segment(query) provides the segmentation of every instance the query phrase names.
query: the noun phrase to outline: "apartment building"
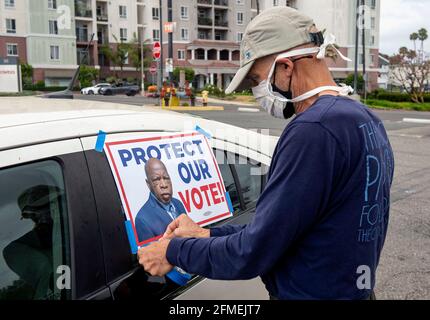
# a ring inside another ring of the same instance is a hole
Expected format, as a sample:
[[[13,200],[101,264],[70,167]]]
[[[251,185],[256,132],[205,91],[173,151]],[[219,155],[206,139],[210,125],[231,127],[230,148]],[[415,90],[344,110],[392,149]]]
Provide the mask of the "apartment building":
[[[105,45],[115,48],[120,41],[129,42],[136,38],[138,43],[144,43],[150,47],[154,41],[159,41],[163,31],[163,48],[164,58],[168,57],[168,35],[160,27],[160,17],[162,13],[163,23],[167,21],[167,0],[163,0],[161,9],[157,0],[0,0],[0,57],[18,56],[21,61],[31,63],[35,70],[35,80],[44,80],[47,85],[63,85],[69,80],[78,63],[87,63],[100,69],[102,79],[115,74],[122,78],[139,78],[140,74],[130,61],[126,61],[122,71],[103,55],[101,48]],[[319,29],[335,34],[342,53],[355,60],[356,0],[259,0],[259,7],[256,0],[173,0],[173,19],[175,26],[173,35],[174,67],[189,67],[195,70],[196,77],[194,85],[200,88],[207,84],[212,84],[226,89],[240,64],[240,44],[247,25],[258,12],[274,6],[291,6],[314,18]],[[370,84],[369,89],[376,89],[378,76],[380,0],[366,0],[366,4],[370,9],[369,27],[366,31],[366,53],[363,57],[361,43],[359,61],[362,71],[364,56]],[[341,81],[354,71],[354,62],[348,63],[339,59],[335,62],[328,60],[328,64],[336,79]],[[86,47],[93,32],[96,40],[91,43],[87,60],[84,61]],[[67,13],[71,16],[66,27],[58,23]],[[154,77],[147,74],[148,81],[155,81]]]
[[[173,20],[176,24],[173,35],[174,66],[194,68],[196,76],[194,85],[200,88],[207,84],[215,85],[221,88],[227,88],[239,66],[240,60],[240,45],[246,26],[251,20],[250,1],[240,0],[183,0],[181,1],[173,1]],[[152,39],[158,36],[158,25],[152,25],[152,31],[148,25],[143,35],[147,39]],[[167,33],[163,39],[164,54],[166,58],[168,52]],[[167,0],[163,0],[163,19],[167,21]],[[153,7],[147,10],[157,13],[158,1],[152,1]]]
[[[61,6],[68,8],[73,7],[73,0],[42,0],[38,1],[24,0],[2,0],[0,6],[0,57],[18,57],[20,62],[32,64],[34,71],[34,81],[44,80],[47,86],[67,85],[77,67],[76,60],[76,39],[73,24],[68,13],[57,9]],[[63,20],[62,15],[66,15],[69,21],[64,25],[58,23]]]

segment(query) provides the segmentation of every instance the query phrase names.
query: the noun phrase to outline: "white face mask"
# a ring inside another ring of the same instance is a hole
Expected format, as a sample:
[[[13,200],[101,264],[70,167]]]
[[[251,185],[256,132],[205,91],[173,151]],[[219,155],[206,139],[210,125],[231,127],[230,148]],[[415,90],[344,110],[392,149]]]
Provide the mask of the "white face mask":
[[[271,68],[267,79],[260,82],[260,84],[252,89],[254,96],[259,103],[261,107],[271,115],[277,118],[284,119],[286,118],[284,112],[287,107],[293,108],[292,104],[306,100],[324,91],[337,91],[340,95],[345,96],[353,92],[352,87],[348,86],[341,87],[335,86],[324,86],[316,88],[295,98],[287,98],[279,93],[273,91],[271,80],[274,73],[277,62],[281,59],[304,55],[317,53],[317,59],[324,59],[326,54],[327,47],[330,46],[335,49],[341,58],[346,61],[352,61],[346,57],[334,46],[335,40],[335,36],[331,35],[325,39],[324,44],[319,47],[300,49],[281,54],[276,58]]]

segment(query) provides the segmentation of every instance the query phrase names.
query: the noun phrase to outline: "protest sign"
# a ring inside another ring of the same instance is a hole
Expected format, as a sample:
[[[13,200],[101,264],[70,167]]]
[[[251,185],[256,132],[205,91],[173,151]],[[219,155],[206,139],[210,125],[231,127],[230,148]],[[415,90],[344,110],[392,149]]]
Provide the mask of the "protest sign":
[[[228,199],[218,165],[207,139],[203,134],[196,132],[171,135],[160,135],[131,140],[107,142],[104,148],[112,170],[126,215],[126,219],[130,221],[137,246],[142,246],[159,239],[163,234],[168,224],[180,215],[185,213],[195,222],[203,226],[225,219],[232,216],[229,208]]]

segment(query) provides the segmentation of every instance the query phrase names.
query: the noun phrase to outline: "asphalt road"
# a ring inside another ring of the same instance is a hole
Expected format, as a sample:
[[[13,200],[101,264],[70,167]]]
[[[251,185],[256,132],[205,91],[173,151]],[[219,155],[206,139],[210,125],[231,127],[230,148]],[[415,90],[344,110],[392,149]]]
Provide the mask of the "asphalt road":
[[[378,299],[430,299],[430,128],[430,113],[395,111],[375,111],[383,121],[388,132],[395,155],[395,175],[392,190],[390,221],[388,234],[378,270],[376,292]],[[194,115],[230,124],[249,129],[269,129],[271,135],[279,136],[287,124],[286,121],[274,119],[258,108],[254,107],[223,104],[226,111],[188,112]],[[154,105],[158,103],[153,99],[121,96],[107,97],[84,97],[80,96],[76,98],[97,100],[136,105]]]

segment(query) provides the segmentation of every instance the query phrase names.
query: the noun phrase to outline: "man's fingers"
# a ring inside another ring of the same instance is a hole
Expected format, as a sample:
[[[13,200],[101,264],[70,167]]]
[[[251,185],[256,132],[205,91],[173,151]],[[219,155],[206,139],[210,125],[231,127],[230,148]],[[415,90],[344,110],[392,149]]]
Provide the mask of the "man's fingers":
[[[163,236],[163,238],[169,237],[173,235],[174,231],[178,226],[177,219],[173,221],[167,226],[167,227],[165,232]]]

